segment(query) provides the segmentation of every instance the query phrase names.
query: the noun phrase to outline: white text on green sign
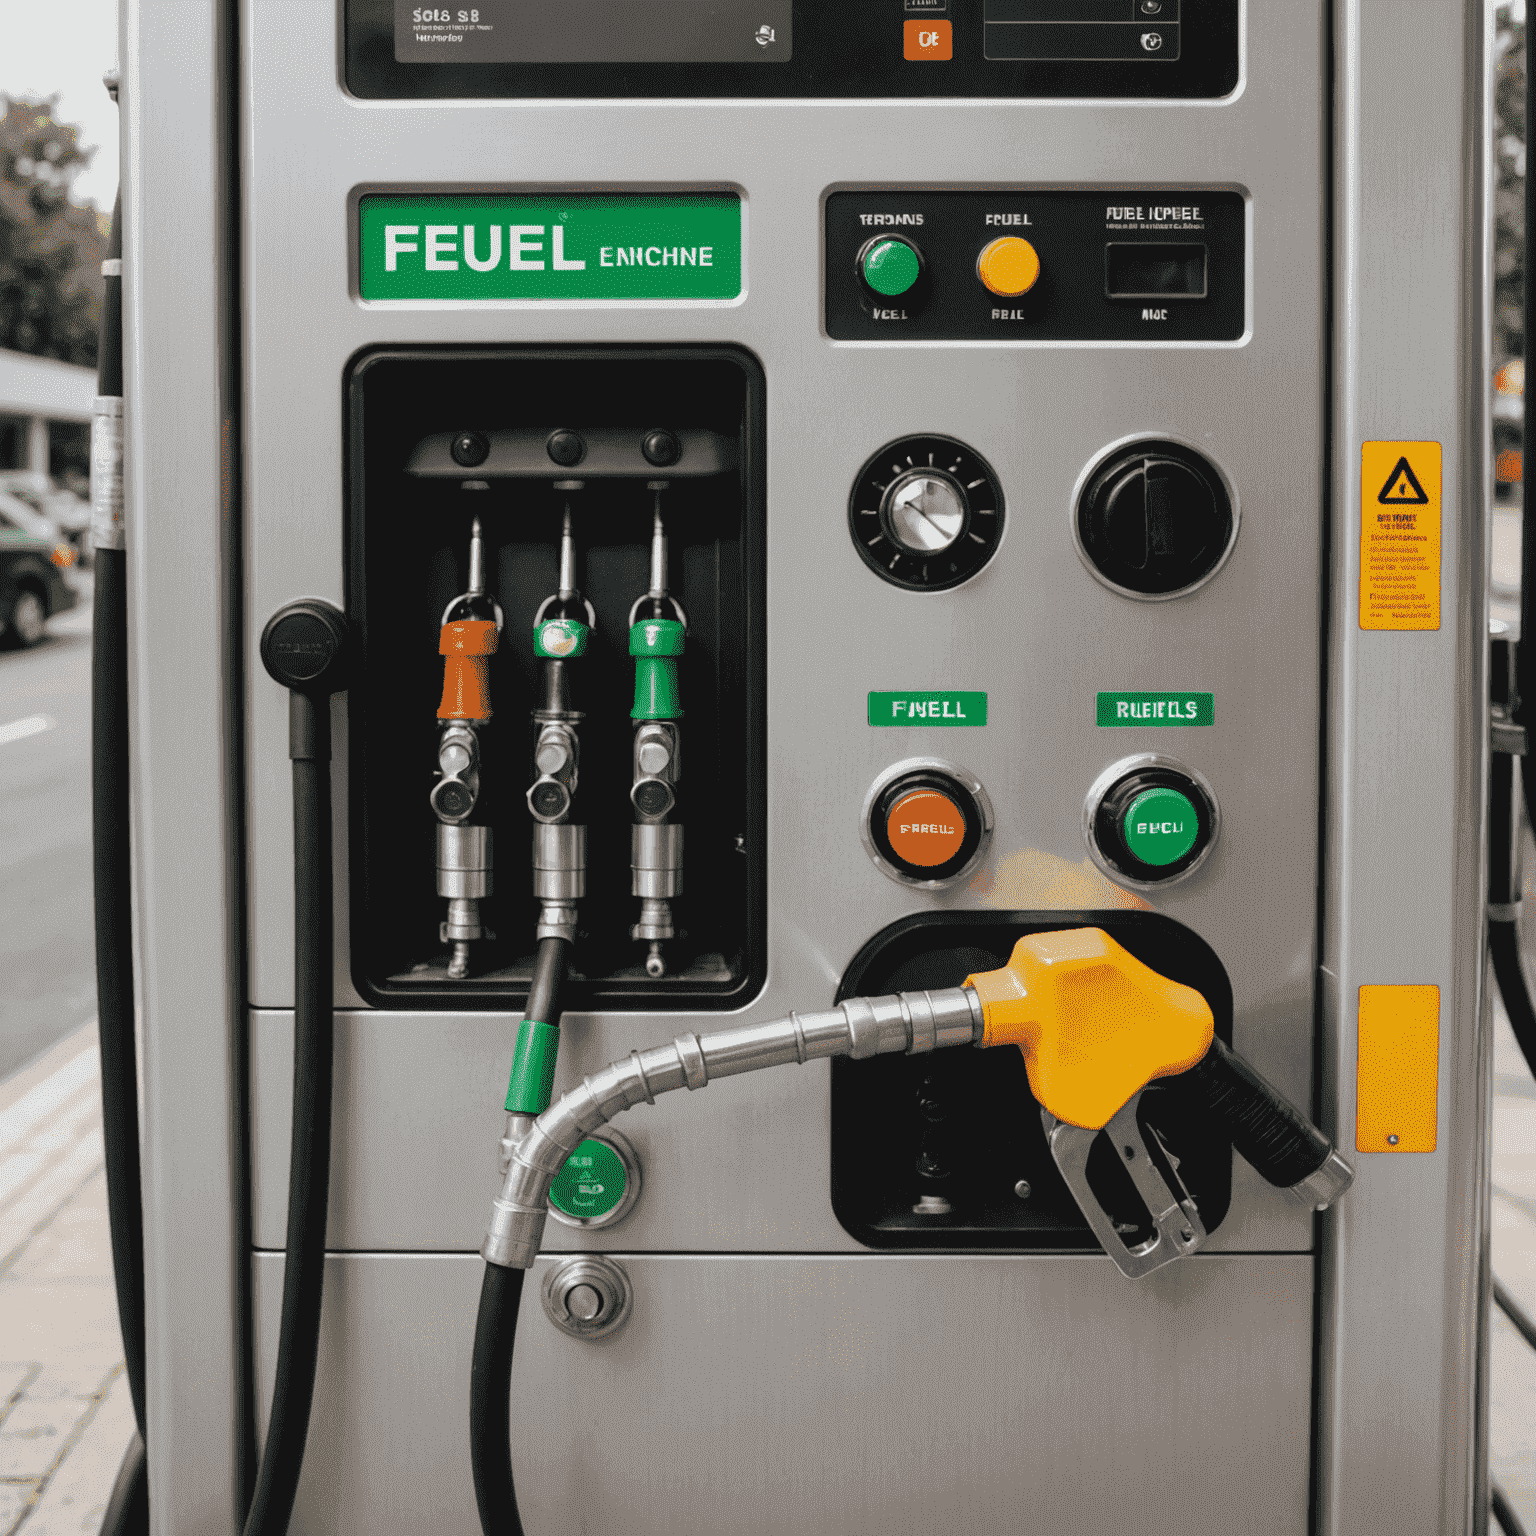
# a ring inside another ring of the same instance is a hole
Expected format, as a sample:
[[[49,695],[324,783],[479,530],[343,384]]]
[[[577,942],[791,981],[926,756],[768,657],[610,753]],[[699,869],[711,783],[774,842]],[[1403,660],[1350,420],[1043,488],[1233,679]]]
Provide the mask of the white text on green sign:
[[[521,196],[369,195],[360,200],[360,294],[366,300],[500,301],[524,299],[733,299],[742,289],[741,203],[736,195],[702,194],[686,196]]]
[[[1142,726],[1205,727],[1214,725],[1214,693],[1204,692],[1141,691],[1099,692],[1097,696],[1097,726],[1110,728]]]
[[[987,724],[987,694],[983,692],[940,690],[918,690],[907,692],[870,692],[868,696],[868,724],[881,727],[906,726],[981,727]]]

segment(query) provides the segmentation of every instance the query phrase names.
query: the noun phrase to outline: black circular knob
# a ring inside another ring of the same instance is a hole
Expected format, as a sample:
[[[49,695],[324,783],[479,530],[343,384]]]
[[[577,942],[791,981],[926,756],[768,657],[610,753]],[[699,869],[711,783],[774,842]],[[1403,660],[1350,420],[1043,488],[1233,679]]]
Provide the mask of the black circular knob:
[[[862,561],[885,581],[910,590],[940,591],[955,587],[978,573],[994,555],[1002,535],[1004,512],[1002,490],[993,469],[972,448],[949,437],[929,433],[890,442],[867,461],[853,487],[849,504],[849,530]]]
[[[1143,885],[1166,883],[1187,873],[1203,860],[1214,840],[1219,826],[1218,809],[1208,789],[1190,773],[1153,762],[1132,767],[1107,785],[1091,810],[1090,839],[1101,860],[1118,876]]]
[[[553,462],[563,467],[571,467],[580,463],[585,456],[586,446],[584,439],[578,432],[562,429],[552,433],[546,443],[546,451]]]
[[[489,442],[486,436],[479,432],[467,431],[456,434],[450,445],[450,452],[454,462],[463,467],[472,468],[483,464],[489,455]]]
[[[273,615],[264,628],[260,642],[260,656],[271,677],[284,687],[315,695],[333,693],[346,686],[345,680],[348,646],[348,629],[344,615],[327,602],[306,599],[290,603]]]
[[[1196,586],[1220,565],[1234,541],[1235,525],[1231,501],[1220,474],[1205,457],[1181,445],[1165,441],[1145,441],[1114,451],[1092,473],[1078,505],[1077,530],[1083,552],[1102,577],[1117,589],[1141,596],[1168,596]]]
[[[664,429],[658,429],[647,433],[642,442],[642,453],[649,464],[659,467],[667,467],[676,463],[681,455],[681,443],[675,433]]]
[[[881,861],[907,880],[923,883],[947,880],[963,872],[974,859],[987,829],[987,817],[972,790],[948,773],[932,769],[917,769],[894,778],[875,798],[869,812],[868,835]]]

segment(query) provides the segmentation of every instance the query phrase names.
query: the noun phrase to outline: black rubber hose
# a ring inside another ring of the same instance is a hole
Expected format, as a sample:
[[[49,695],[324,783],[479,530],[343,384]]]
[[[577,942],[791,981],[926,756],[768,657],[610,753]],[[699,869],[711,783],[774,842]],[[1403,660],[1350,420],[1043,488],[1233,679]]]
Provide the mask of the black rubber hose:
[[[1536,1350],[1536,1323],[1495,1275],[1492,1280],[1493,1298],[1501,1311],[1522,1336],[1529,1346]]]
[[[539,943],[525,1011],[528,1019],[557,1026],[560,1020],[561,1004],[560,996],[567,972],[569,944],[567,940],[549,937]]]
[[[120,548],[99,548],[95,553],[92,640],[92,807],[97,1011],[109,1228],[125,1370],[140,1442],[145,1440],[145,1318],[142,1209],[131,909],[126,553]],[[106,278],[98,367],[98,395],[122,396],[121,279]],[[108,257],[121,256],[121,198],[114,210]]]
[[[483,1280],[475,1334],[471,1372],[470,1443],[474,1488],[484,1536],[524,1536],[517,1505],[511,1456],[509,1410],[514,1343],[525,1272],[488,1263]],[[570,945],[565,939],[547,938],[540,940],[525,1013],[528,1018],[558,1027],[561,1015],[560,995],[568,970]]]
[[[1501,1485],[1495,1479],[1490,1479],[1490,1505],[1493,1516],[1506,1536],[1526,1536],[1526,1529],[1514,1511]]]
[[[278,1354],[271,1413],[251,1507],[244,1526],[244,1536],[279,1536],[288,1529],[299,1480],[311,1412],[319,1342],[328,1194],[333,1062],[333,967],[329,699],[291,691],[290,723],[293,787],[295,925],[295,1043],[287,1237]]]
[[[1513,1032],[1529,1069],[1536,1077],[1536,1015],[1525,971],[1518,922],[1489,920],[1489,944],[1495,976]]]
[[[100,1536],[148,1536],[149,1526],[147,1467],[143,1441],[136,1433],[131,1439],[115,1481],[99,1528]]]
[[[483,1536],[524,1536],[517,1505],[510,1451],[510,1387],[514,1341],[526,1271],[487,1263],[482,1283],[471,1370],[470,1435],[473,1481]]]

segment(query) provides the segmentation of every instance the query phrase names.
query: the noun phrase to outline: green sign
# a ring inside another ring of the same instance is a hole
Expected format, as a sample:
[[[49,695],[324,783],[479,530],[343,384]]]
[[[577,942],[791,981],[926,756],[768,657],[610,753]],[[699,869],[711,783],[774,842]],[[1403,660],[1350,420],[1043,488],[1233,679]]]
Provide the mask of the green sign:
[[[446,301],[732,299],[742,292],[742,211],[735,194],[645,196],[383,195],[365,195],[359,204],[360,292],[364,300]]]
[[[1214,694],[1207,692],[1121,692],[1098,692],[1097,699],[1097,726],[1104,727],[1158,726],[1191,727],[1206,727],[1214,725]]]
[[[982,727],[987,724],[987,693],[981,692],[934,690],[916,690],[897,692],[870,692],[868,696],[868,721],[871,726],[884,727],[903,726]]]

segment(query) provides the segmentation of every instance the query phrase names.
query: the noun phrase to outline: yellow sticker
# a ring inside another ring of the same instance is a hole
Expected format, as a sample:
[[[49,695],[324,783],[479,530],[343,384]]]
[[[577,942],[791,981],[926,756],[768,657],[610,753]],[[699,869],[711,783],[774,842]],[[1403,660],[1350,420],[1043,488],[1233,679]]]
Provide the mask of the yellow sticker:
[[[1381,441],[1362,444],[1360,584],[1360,628],[1367,630],[1436,630],[1440,627],[1441,446],[1438,442]]]
[[[1356,1147],[1359,1152],[1432,1152],[1436,1149],[1439,1033],[1439,988],[1433,985],[1362,985],[1358,995],[1358,1029]]]

